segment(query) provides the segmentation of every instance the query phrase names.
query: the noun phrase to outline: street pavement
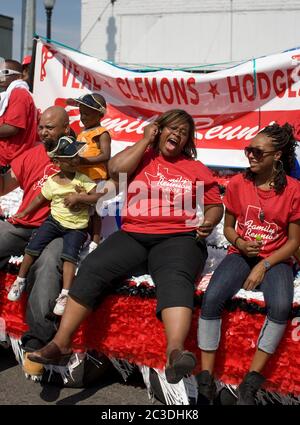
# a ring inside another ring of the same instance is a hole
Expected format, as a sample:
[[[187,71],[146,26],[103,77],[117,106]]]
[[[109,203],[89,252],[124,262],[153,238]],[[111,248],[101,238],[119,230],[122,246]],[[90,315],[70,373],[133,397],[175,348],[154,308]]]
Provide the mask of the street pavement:
[[[141,375],[138,371],[131,376],[125,384],[119,373],[113,370],[108,376],[104,378],[99,383],[88,388],[69,388],[61,387],[46,383],[36,383],[30,380],[26,379],[21,367],[17,362],[11,349],[5,349],[0,346],[0,405],[154,405],[162,405],[157,399],[153,403],[149,398]]]

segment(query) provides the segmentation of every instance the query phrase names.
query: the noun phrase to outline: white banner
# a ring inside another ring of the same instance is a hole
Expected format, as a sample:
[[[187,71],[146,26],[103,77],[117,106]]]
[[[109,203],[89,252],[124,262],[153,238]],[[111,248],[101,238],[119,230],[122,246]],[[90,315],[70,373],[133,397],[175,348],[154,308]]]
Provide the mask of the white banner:
[[[243,167],[247,165],[243,150],[256,133],[271,122],[276,121],[282,124],[289,121],[297,129],[300,119],[300,49],[255,59],[225,70],[204,74],[167,70],[162,71],[138,72],[117,67],[90,56],[38,40],[36,54],[34,81],[34,96],[37,107],[42,111],[52,105],[62,105],[68,112],[72,126],[77,133],[82,130],[78,108],[67,106],[66,99],[70,97],[76,98],[90,92],[101,92],[108,104],[107,112],[101,124],[108,129],[112,138],[112,150],[113,154],[141,138],[144,126],[164,111],[176,108],[184,109],[194,117],[196,128],[198,158],[207,165],[219,167]]]

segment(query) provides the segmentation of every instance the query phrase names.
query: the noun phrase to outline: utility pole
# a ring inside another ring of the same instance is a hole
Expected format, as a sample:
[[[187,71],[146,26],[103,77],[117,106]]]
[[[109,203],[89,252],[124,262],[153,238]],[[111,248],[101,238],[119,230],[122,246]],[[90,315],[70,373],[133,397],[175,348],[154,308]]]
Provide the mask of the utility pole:
[[[46,13],[47,22],[46,33],[47,42],[49,42],[51,39],[51,28],[52,12],[55,5],[55,1],[57,0],[44,0],[44,5]]]
[[[36,23],[36,0],[23,0],[22,5],[22,26],[21,49],[21,60],[24,56],[33,54],[32,53],[33,37],[35,33]]]

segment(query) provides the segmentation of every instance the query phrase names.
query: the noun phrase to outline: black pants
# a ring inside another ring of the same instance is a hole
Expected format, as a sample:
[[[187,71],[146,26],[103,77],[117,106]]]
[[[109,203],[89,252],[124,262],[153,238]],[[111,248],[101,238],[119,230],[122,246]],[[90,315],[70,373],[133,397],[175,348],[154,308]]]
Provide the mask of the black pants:
[[[157,296],[157,313],[159,318],[162,309],[181,306],[193,309],[194,284],[196,277],[203,269],[207,257],[207,253],[205,241],[196,241],[194,232],[160,235],[133,233],[118,231],[111,235],[94,251],[84,260],[75,279],[69,294],[73,299],[89,308],[94,309],[99,305],[103,290],[115,279],[126,275],[137,266],[147,260],[149,272],[156,286]]]

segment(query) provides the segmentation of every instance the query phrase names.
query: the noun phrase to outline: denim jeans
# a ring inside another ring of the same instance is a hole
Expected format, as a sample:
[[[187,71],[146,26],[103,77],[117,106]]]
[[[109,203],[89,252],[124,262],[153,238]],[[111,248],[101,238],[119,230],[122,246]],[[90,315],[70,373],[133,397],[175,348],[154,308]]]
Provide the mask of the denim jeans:
[[[79,257],[80,250],[87,237],[87,229],[68,229],[64,227],[50,215],[32,237],[29,242],[28,246],[26,247],[25,252],[31,256],[38,257],[45,247],[53,240],[59,237],[63,237],[63,244],[62,259],[77,264]]]
[[[205,350],[215,350],[218,346],[220,337],[221,317],[225,303],[235,295],[242,287],[251,270],[261,259],[244,257],[238,254],[228,254],[216,269],[211,279],[207,289],[204,295],[199,323],[198,333],[199,347]],[[292,306],[294,292],[292,267],[285,263],[279,263],[266,272],[264,279],[257,289],[263,292],[265,302],[267,311],[267,316],[260,335],[258,347],[267,352],[273,353],[275,350],[283,334]]]

